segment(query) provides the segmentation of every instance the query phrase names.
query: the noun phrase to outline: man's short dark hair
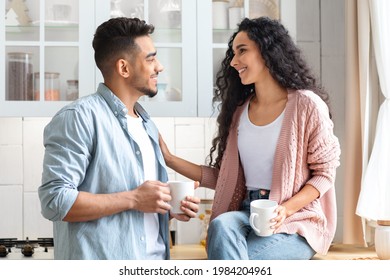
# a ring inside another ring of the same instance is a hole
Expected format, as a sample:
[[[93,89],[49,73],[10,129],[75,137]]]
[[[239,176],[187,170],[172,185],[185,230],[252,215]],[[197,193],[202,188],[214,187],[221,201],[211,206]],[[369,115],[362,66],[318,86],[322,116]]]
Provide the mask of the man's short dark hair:
[[[119,17],[117,18],[113,18],[101,24],[97,29],[95,33],[92,45],[95,51],[95,61],[97,66],[104,76],[111,71],[114,64],[118,59],[123,58],[131,59],[138,50],[138,46],[135,42],[135,39],[142,36],[146,36],[152,34],[154,30],[154,25],[148,24],[143,20],[136,18]]]

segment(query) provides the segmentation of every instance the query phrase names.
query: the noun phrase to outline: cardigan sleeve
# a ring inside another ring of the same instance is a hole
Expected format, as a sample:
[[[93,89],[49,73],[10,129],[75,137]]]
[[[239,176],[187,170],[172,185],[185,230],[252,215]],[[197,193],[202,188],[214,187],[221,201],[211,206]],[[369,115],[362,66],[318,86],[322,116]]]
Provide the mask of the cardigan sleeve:
[[[215,189],[216,187],[219,171],[219,169],[213,167],[201,165],[201,180],[200,185],[203,187],[209,188],[211,189]]]
[[[338,139],[333,132],[333,122],[329,117],[329,113],[326,104],[321,100],[312,99],[312,105],[313,105],[308,124],[308,131],[310,134],[308,140],[307,160],[311,173],[311,177],[307,183],[315,187],[320,193],[320,197],[335,185],[336,169],[340,164],[339,160],[341,151]]]

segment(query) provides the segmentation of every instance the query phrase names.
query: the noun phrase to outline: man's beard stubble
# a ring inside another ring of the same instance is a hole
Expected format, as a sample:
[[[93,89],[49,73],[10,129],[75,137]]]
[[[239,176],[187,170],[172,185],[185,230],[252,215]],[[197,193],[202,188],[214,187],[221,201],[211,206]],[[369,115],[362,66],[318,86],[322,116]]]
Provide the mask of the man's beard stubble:
[[[150,98],[152,98],[157,95],[158,91],[159,90],[154,91],[149,88],[143,87],[141,88],[137,88],[137,90],[141,92],[145,95]]]

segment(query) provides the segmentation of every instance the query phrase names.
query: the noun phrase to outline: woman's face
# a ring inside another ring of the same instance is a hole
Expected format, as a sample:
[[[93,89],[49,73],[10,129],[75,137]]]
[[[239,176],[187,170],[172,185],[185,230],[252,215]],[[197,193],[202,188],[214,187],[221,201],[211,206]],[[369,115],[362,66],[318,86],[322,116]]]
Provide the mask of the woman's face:
[[[268,68],[265,65],[264,59],[262,57],[260,51],[258,47],[254,41],[250,40],[246,32],[239,32],[234,39],[232,45],[234,56],[230,64],[233,67],[238,71],[242,84],[246,85],[256,83],[262,80],[265,76],[269,74]]]

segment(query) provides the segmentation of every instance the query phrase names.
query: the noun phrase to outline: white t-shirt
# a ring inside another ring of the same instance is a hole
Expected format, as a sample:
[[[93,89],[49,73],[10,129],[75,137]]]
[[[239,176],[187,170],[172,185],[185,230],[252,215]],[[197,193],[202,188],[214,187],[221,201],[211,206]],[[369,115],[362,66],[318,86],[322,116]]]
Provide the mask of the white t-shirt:
[[[246,185],[248,190],[269,189],[271,188],[274,157],[275,151],[281,128],[284,115],[284,111],[270,124],[262,126],[255,126],[250,120],[248,114],[248,104],[241,115],[238,130],[238,149],[246,180]]]
[[[141,117],[135,118],[127,115],[128,130],[131,136],[139,146],[142,155],[144,175],[145,176],[144,181],[149,180],[157,180],[156,161],[155,153],[151,141],[143,125]],[[158,215],[155,213],[144,213],[144,223],[146,238],[146,247],[148,259],[165,259],[165,245],[159,232],[159,224]]]

